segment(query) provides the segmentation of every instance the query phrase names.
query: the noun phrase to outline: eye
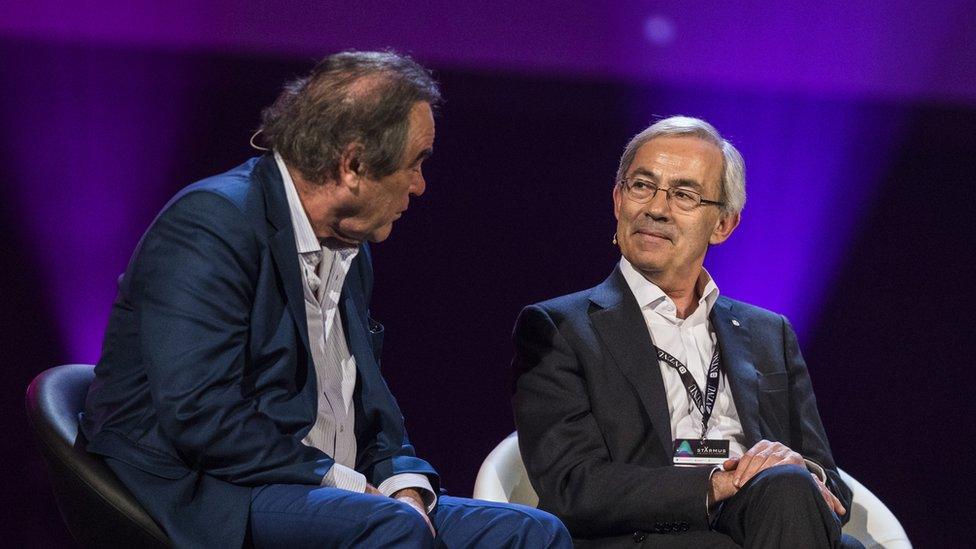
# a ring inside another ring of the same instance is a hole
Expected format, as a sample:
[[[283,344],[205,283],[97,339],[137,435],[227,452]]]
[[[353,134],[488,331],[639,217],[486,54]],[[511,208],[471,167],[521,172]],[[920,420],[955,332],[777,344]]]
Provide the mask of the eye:
[[[657,187],[652,183],[638,179],[632,181],[631,184],[632,189],[637,190],[649,190]]]
[[[690,201],[696,201],[697,196],[695,192],[684,189],[678,189],[674,190],[674,197],[679,200]]]

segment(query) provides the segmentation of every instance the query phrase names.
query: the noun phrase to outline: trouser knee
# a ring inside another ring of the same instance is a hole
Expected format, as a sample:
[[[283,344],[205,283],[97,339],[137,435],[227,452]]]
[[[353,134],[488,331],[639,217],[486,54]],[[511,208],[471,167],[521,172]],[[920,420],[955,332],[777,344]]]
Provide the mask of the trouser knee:
[[[508,514],[509,518],[513,523],[518,522],[511,530],[520,533],[521,542],[513,545],[523,547],[556,548],[572,547],[572,539],[570,533],[559,519],[550,513],[534,508],[520,506]]]
[[[363,525],[363,533],[371,539],[384,545],[411,547],[428,547],[433,546],[433,538],[426,521],[417,511],[407,504],[392,499],[386,502],[367,517]]]
[[[566,527],[557,517],[546,512],[535,509],[531,509],[531,518],[527,521],[526,529],[531,532],[531,538],[538,541],[539,545],[530,545],[536,547],[572,547],[573,543],[573,539]]]
[[[788,505],[806,498],[816,498],[821,497],[815,482],[809,471],[805,467],[797,465],[782,465],[766,469],[757,474],[751,481],[750,491],[754,492],[753,496],[758,496],[769,505]]]

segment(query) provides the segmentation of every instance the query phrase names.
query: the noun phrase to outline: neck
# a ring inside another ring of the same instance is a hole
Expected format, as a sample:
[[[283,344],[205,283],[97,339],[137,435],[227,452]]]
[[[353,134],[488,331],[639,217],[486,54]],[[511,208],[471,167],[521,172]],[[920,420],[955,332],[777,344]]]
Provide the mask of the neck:
[[[338,195],[338,185],[331,181],[317,184],[304,179],[298,171],[286,166],[293,181],[301,203],[316,236],[320,242],[332,248],[349,247],[357,247],[360,242],[342,232],[341,225],[344,216]]]
[[[640,273],[647,279],[663,291],[675,304],[677,317],[683,319],[688,317],[697,309],[700,298],[701,298],[697,282],[701,271],[700,267],[694,276],[689,275],[683,276],[663,276],[659,273]]]
[[[682,319],[686,318],[692,314],[697,308],[700,297],[698,294],[696,286],[693,284],[690,288],[686,288],[671,290],[662,289],[674,303],[676,308],[676,316]]]

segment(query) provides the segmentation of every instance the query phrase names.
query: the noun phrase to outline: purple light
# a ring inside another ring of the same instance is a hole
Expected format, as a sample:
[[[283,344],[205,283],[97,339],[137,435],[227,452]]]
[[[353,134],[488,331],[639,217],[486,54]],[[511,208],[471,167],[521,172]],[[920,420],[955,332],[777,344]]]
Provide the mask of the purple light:
[[[227,0],[157,2],[69,1],[12,3],[0,9],[0,35],[171,50],[254,52],[316,57],[337,49],[394,47],[445,67],[553,72],[682,85],[720,86],[732,89],[976,102],[976,44],[970,32],[976,24],[976,5],[970,0],[946,0],[922,5],[913,1],[836,0],[812,3],[800,0],[740,3],[699,0],[655,2],[651,12],[646,2],[627,0],[602,7],[592,2],[497,0],[489,4],[441,0],[404,3],[376,1],[311,3],[258,0],[245,5]]]
[[[23,80],[6,91],[15,95],[0,105],[7,128],[24,128],[29,139],[8,139],[15,185],[8,190],[17,205],[15,210],[42,271],[35,273],[39,284],[58,312],[58,330],[69,354],[64,360],[92,362],[97,359],[107,318],[116,291],[115,282],[153,211],[159,208],[173,182],[168,178],[166,158],[177,153],[185,116],[183,83],[161,78],[153,65],[129,63],[126,56],[69,50],[41,59],[12,60]]]
[[[590,3],[499,1],[488,9],[482,4],[439,1],[404,4],[377,2],[322,4],[254,2],[245,8],[227,0],[146,4],[70,1],[5,5],[0,16],[0,37],[30,37],[42,43],[100,44],[98,51],[73,46],[71,59],[62,59],[56,49],[36,59],[5,59],[18,77],[6,90],[12,97],[0,107],[11,129],[30,124],[36,139],[11,141],[13,180],[31,182],[11,190],[43,271],[38,276],[63,310],[61,331],[75,360],[94,360],[114,291],[113,281],[153,212],[182,181],[169,172],[169,156],[194,152],[180,149],[188,120],[189,94],[207,91],[185,89],[192,79],[160,78],[153,67],[138,65],[148,51],[173,50],[277,53],[314,58],[336,49],[394,47],[441,67],[518,70],[625,79],[667,90],[639,100],[634,110],[635,130],[653,114],[683,113],[708,118],[741,147],[748,165],[750,198],[743,223],[730,242],[712,251],[709,263],[725,292],[789,314],[801,332],[809,323],[863,211],[871,200],[874,183],[900,121],[884,120],[851,102],[860,97],[932,98],[976,102],[976,44],[967,33],[976,21],[973,3],[947,0],[918,9],[916,2],[887,2],[883,12],[866,0],[814,4],[791,0],[773,6],[664,1],[649,12],[644,2],[622,2],[605,9]],[[114,49],[118,54],[107,60],[98,56]],[[129,63],[126,51],[140,51]]]
[[[650,122],[655,115],[682,114],[701,117],[713,123],[724,136],[735,144],[745,158],[748,197],[741,224],[726,243],[711,248],[705,263],[724,294],[787,315],[802,339],[814,323],[822,300],[857,233],[857,223],[870,208],[880,173],[887,165],[891,146],[897,142],[902,122],[859,104],[824,101],[793,102],[789,97],[668,88],[635,100],[635,119]]]

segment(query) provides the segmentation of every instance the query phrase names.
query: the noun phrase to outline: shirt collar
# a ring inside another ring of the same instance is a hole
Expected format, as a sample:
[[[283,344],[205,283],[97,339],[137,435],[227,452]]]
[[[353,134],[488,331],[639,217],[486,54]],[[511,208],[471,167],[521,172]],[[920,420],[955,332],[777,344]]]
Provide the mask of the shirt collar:
[[[657,286],[640,274],[626,258],[622,257],[619,265],[620,269],[640,308],[654,307],[664,301],[670,301],[669,297]],[[704,306],[705,317],[709,316],[712,309],[719,295],[719,289],[709,273],[703,268],[696,282],[696,291],[701,297],[699,301],[699,307]]]
[[[295,235],[296,244],[298,253],[320,252],[322,247],[315,235],[307,215],[302,205],[295,185],[280,154],[275,150],[274,157],[282,178]]]

